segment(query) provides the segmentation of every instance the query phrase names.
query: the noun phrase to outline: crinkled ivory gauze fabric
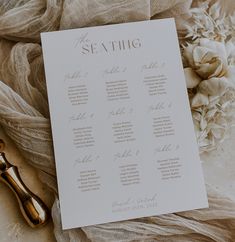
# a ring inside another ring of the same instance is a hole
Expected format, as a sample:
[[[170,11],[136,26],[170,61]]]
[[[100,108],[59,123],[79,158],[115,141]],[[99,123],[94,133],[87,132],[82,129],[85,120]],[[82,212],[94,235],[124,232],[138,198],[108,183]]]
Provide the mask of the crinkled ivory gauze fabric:
[[[235,203],[214,191],[211,186],[207,186],[210,208],[206,209],[138,219],[129,221],[119,222],[64,231],[61,230],[60,212],[57,191],[55,171],[47,97],[40,38],[40,32],[81,27],[133,21],[147,20],[153,18],[176,17],[178,29],[182,30],[183,22],[188,16],[188,11],[192,0],[69,0],[1,0],[0,13],[0,123],[4,130],[15,143],[27,161],[37,169],[40,179],[55,193],[55,200],[52,210],[52,214],[54,225],[54,232],[58,242],[100,241],[164,241],[173,242],[205,241],[230,242],[235,241]]]

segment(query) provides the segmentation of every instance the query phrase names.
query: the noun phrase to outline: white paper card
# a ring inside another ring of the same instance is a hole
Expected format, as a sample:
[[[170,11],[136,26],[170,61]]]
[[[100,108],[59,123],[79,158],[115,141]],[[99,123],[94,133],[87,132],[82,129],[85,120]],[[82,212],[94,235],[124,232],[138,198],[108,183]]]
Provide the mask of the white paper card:
[[[41,33],[50,111],[54,146],[63,229],[78,227],[188,210],[207,207],[208,205],[201,166],[194,131],[187,93],[174,19],[166,19],[77,29],[45,33]]]

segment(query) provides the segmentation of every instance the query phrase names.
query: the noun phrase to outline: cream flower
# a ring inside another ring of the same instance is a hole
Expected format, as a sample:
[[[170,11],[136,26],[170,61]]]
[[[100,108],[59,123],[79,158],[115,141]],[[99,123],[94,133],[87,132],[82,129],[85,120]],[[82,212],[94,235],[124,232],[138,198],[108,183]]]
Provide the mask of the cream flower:
[[[188,88],[196,88],[198,93],[194,96],[191,102],[192,107],[198,107],[201,105],[208,105],[207,100],[208,96],[223,96],[227,89],[235,86],[235,46],[231,40],[225,44],[220,42],[202,38],[190,45],[188,45],[184,50],[184,57],[188,62],[188,66],[184,69],[187,87]]]
[[[227,56],[226,46],[223,43],[203,38],[201,39],[200,39],[198,44],[190,45],[184,49],[184,53],[183,54],[186,59],[187,60],[190,67],[193,68],[196,73],[203,79],[208,79],[214,77],[221,77],[225,75],[228,69],[228,65]]]
[[[183,56],[184,70],[191,108],[194,125],[198,143],[201,152],[214,150],[227,136],[231,126],[235,124],[235,34],[235,14],[229,18],[220,14],[220,6],[218,3],[209,7],[207,0],[205,3],[200,3],[199,6],[192,10],[192,21],[186,27],[187,33],[185,37],[181,42],[183,49]]]

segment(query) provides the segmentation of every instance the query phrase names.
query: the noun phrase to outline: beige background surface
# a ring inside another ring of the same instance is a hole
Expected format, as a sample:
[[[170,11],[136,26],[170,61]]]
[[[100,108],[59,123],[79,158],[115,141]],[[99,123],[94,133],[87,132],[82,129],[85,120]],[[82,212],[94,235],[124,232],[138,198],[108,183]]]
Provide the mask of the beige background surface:
[[[55,240],[53,233],[53,225],[51,221],[44,228],[34,229],[30,228],[25,222],[20,212],[17,201],[13,194],[5,184],[0,183],[0,241],[3,242],[54,242]],[[207,154],[202,155],[204,173],[206,181],[211,184],[235,201],[235,151],[234,147],[235,141],[235,130],[234,128],[230,138],[223,143],[218,149],[209,155]],[[13,164],[17,165],[22,178],[29,188],[42,198],[50,208],[54,198],[38,179],[35,172],[34,168],[26,164],[21,156],[9,138],[5,136],[0,127],[0,137],[4,139],[7,144],[6,153],[8,158]],[[235,8],[235,0],[222,0],[224,3],[225,8],[230,11]]]

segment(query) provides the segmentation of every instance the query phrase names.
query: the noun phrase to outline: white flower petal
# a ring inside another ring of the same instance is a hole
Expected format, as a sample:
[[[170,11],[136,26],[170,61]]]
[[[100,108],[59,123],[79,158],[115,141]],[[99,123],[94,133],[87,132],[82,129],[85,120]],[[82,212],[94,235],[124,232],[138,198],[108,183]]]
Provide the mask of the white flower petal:
[[[197,45],[193,45],[189,44],[188,46],[184,48],[183,53],[184,58],[188,61],[189,65],[192,67],[194,66],[194,62],[192,52],[193,54],[193,50],[196,46]]]
[[[193,88],[195,87],[200,83],[201,79],[195,72],[192,68],[185,68],[184,70],[186,82],[187,88]]]
[[[221,9],[220,4],[221,3],[217,2],[216,3],[212,5],[209,9],[209,15],[215,20],[219,18],[220,16]]]
[[[215,40],[210,40],[205,38],[201,38],[200,41],[200,45],[201,47],[205,47],[209,49],[209,50],[214,52],[215,53],[216,53],[222,58],[225,60],[227,59],[227,53],[225,45],[223,42],[213,41]]]
[[[231,56],[235,50],[235,46],[233,42],[232,41],[228,41],[225,45],[227,54],[227,57]]]
[[[192,108],[196,108],[204,105],[208,105],[209,103],[209,101],[208,96],[205,95],[199,92],[193,97],[192,101],[191,99],[191,104]]]
[[[226,74],[226,76],[228,80],[231,84],[231,85],[235,87],[235,66],[230,66],[229,65],[228,70]]]
[[[193,112],[192,115],[194,120],[199,121],[200,121],[202,116],[201,115],[199,112]]]
[[[200,83],[198,87],[200,92],[206,95],[217,96],[221,96],[225,93],[226,89],[230,86],[228,81],[227,78],[223,77],[221,78],[212,78],[208,80],[205,80]]]
[[[198,46],[194,48],[192,54],[193,52],[193,58],[195,65],[198,65],[202,63],[206,63],[209,60],[216,56],[215,54],[210,51],[210,49],[204,47]]]
[[[202,118],[200,122],[200,126],[201,130],[205,130],[207,126],[207,123],[206,119]]]

